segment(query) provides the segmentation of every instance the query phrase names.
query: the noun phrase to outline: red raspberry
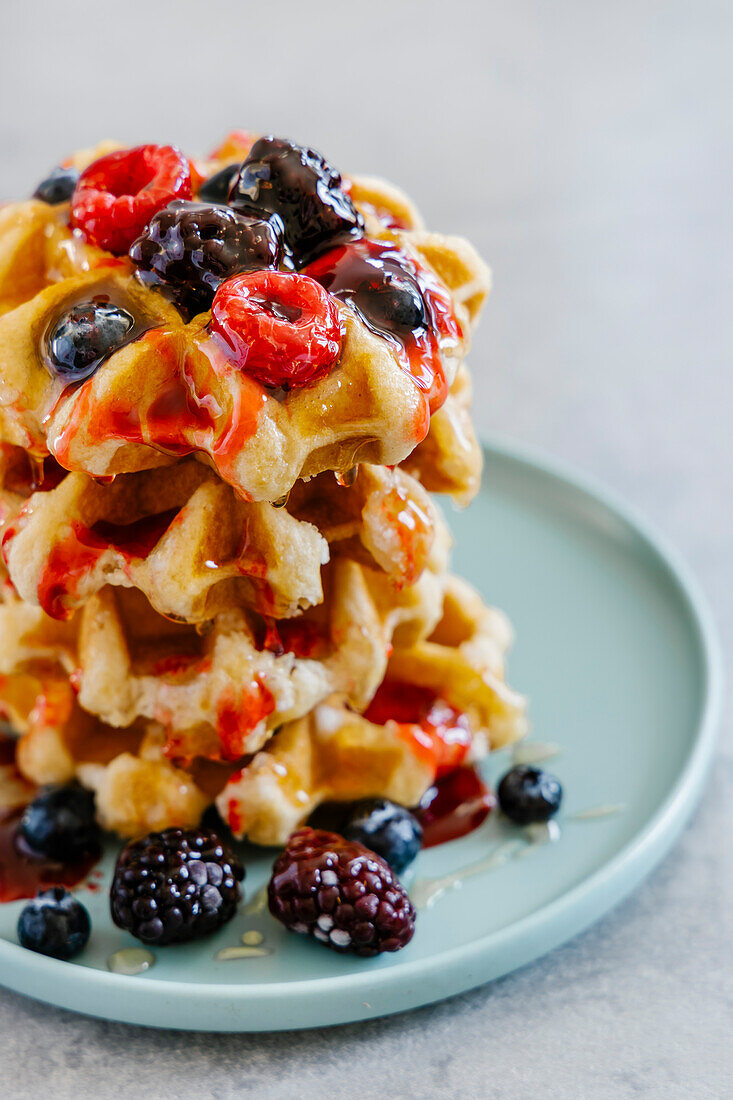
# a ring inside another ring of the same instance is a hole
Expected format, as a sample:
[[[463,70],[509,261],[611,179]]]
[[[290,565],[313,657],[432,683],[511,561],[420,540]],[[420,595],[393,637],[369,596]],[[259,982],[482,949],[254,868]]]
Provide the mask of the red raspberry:
[[[415,913],[407,893],[384,860],[359,843],[348,841],[336,834],[304,827],[291,835],[285,850],[275,862],[268,888],[269,911],[291,931],[310,935],[336,951],[366,957],[399,950],[408,944],[414,933]]]
[[[141,233],[152,216],[175,199],[190,199],[192,195],[191,167],[186,157],[174,146],[152,144],[114,152],[95,161],[81,174],[72,197],[71,224],[82,230],[92,242],[117,254],[126,253],[132,243]]]
[[[304,275],[268,270],[237,275],[223,282],[214,296],[210,329],[224,340],[241,368],[266,386],[289,389],[303,386],[326,374],[340,357],[341,331],[338,309],[335,300],[315,281]]]

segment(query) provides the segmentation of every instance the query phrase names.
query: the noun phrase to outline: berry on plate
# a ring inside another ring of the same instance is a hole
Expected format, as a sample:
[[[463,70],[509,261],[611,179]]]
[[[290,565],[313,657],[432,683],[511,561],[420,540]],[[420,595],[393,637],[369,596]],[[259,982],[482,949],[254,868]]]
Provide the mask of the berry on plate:
[[[310,935],[334,950],[366,957],[399,950],[407,945],[414,933],[415,913],[407,893],[386,862],[364,846],[335,834],[306,827],[299,830],[291,836],[285,849],[275,862],[268,888],[269,911],[292,932]]]
[[[277,267],[283,249],[277,225],[266,220],[244,216],[225,206],[199,202],[175,201],[154,215],[142,234],[131,246],[129,254],[137,269],[136,274],[141,283],[161,289],[191,316],[209,309],[216,291],[224,280],[237,273]]]
[[[170,828],[162,832],[153,832],[124,846],[118,858],[110,893],[111,914],[114,922],[145,943],[161,945],[183,942],[202,937],[214,932],[233,917],[241,897],[240,883],[244,877],[244,868],[237,857],[212,830]]]
[[[138,147],[112,152],[94,162],[81,174],[72,198],[71,224],[84,232],[91,242],[120,255],[127,252],[133,240],[138,237],[152,216],[175,199],[190,199],[192,195],[191,165],[181,151],[171,145],[143,145]]]
[[[521,825],[546,822],[559,810],[562,799],[562,788],[557,778],[542,769],[527,765],[518,765],[505,774],[500,783],[497,792],[500,808],[511,820]]]
[[[54,887],[39,892],[22,910],[18,922],[17,931],[20,944],[27,949],[62,960],[68,960],[81,952],[89,940],[91,925],[87,910],[70,892],[61,887]]]
[[[210,330],[221,338],[230,350],[238,366],[266,386],[289,389],[303,386],[326,374],[338,362],[341,346],[341,329],[337,304],[320,285],[306,276],[282,271],[263,271],[235,276],[222,283],[214,298]]]
[[[95,850],[99,843],[99,830],[95,820],[95,808],[94,795],[89,791],[75,784],[51,787],[41,792],[26,808],[19,824],[20,835],[31,849],[61,863],[71,863]]]
[[[257,216],[277,216],[284,227],[285,239],[297,267],[307,263],[317,255],[364,232],[363,218],[343,189],[340,173],[317,152],[288,140],[266,135],[254,143],[231,188],[229,202],[237,210]]]
[[[399,873],[414,861],[421,847],[423,831],[420,822],[410,810],[385,798],[375,798],[356,803],[349,812],[343,832],[345,838],[362,844],[385,860],[395,873]]]

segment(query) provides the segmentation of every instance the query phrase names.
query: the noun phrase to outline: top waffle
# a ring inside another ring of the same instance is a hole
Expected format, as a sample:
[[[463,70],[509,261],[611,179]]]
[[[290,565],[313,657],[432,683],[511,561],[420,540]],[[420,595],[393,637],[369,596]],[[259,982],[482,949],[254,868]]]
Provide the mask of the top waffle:
[[[0,339],[3,357],[0,390],[0,438],[39,457],[51,453],[64,468],[97,477],[148,470],[191,453],[214,469],[246,501],[277,501],[299,480],[330,470],[344,473],[357,463],[398,464],[428,436],[431,415],[443,407],[466,351],[471,329],[489,288],[488,271],[467,242],[425,232],[413,207],[397,190],[375,180],[345,180],[316,153],[291,143],[263,137],[250,148],[224,145],[215,160],[196,165],[171,146],[147,146],[77,161],[84,169],[66,203],[30,200],[0,210]],[[446,487],[464,496],[471,492],[447,476]]]

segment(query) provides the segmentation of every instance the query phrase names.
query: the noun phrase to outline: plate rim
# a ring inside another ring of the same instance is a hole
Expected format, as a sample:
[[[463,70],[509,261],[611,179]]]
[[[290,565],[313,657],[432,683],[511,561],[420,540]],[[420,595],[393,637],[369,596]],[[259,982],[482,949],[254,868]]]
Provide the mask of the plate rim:
[[[288,982],[196,983],[145,976],[144,982],[130,983],[129,977],[90,967],[74,966],[30,951],[0,937],[1,985],[45,1003],[95,1017],[156,1028],[232,1032],[280,1031],[337,1025],[402,1012],[470,990],[526,964],[574,937],[620,903],[666,855],[684,828],[698,802],[716,745],[723,694],[723,664],[718,632],[705,594],[684,559],[659,530],[613,490],[562,460],[533,447],[493,435],[481,442],[485,460],[493,457],[568,487],[621,519],[668,575],[685,607],[700,658],[701,704],[687,757],[665,799],[631,839],[595,871],[555,899],[505,927],[424,959],[402,961],[388,968],[375,969],[371,961],[359,961],[360,972]],[[483,957],[503,953],[507,953],[501,965],[480,967]],[[236,1010],[255,1006],[258,1019],[236,1020]],[[407,984],[409,992],[394,1000],[395,987]],[[342,995],[354,1002],[345,1009]],[[284,1018],[271,1018],[275,1007]],[[184,1006],[194,1005],[190,1017]]]

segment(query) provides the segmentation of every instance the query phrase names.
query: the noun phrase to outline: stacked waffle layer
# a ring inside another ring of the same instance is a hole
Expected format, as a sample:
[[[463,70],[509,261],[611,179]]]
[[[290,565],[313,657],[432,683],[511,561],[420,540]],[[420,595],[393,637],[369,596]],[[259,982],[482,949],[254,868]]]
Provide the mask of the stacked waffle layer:
[[[237,837],[278,845],[324,801],[383,796],[412,807],[437,777],[523,735],[525,701],[505,683],[504,663],[512,632],[505,617],[449,571],[450,536],[433,492],[467,504],[478,488],[482,460],[470,420],[470,381],[464,357],[489,284],[487,270],[467,242],[426,232],[412,204],[396,189],[375,180],[341,177],[299,146],[236,135],[209,162],[188,162],[187,190],[160,199],[127,252],[82,202],[87,180],[103,181],[141,151],[107,147],[72,158],[68,172],[83,172],[68,202],[28,201],[0,209],[0,508],[3,580],[0,610],[0,703],[19,736],[16,758],[22,778],[37,785],[77,780],[94,790],[100,824],[126,837],[172,825],[195,825],[212,801]],[[261,171],[283,147],[328,192],[315,246],[285,204],[279,213],[241,184]],[[231,246],[260,233],[277,242],[257,267],[241,254],[232,274]],[[141,243],[153,242],[166,261],[152,280]],[[205,201],[220,177],[230,180],[223,202]],[[263,208],[232,215],[243,192]],[[195,309],[179,255],[198,286]],[[192,226],[215,225],[190,244]],[[156,190],[149,182],[127,208]],[[327,315],[330,344],[319,341]]]

